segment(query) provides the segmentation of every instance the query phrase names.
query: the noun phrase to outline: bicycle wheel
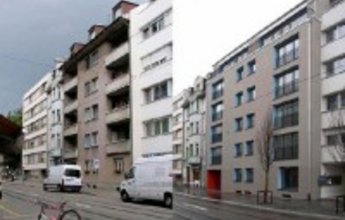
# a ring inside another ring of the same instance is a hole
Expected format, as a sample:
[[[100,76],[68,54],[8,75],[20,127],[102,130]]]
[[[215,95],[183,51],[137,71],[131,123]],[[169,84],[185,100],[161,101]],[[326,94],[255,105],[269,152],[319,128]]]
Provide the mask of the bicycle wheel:
[[[47,216],[40,214],[39,213],[37,220],[49,220],[49,218]]]
[[[80,215],[79,215],[77,211],[73,210],[68,210],[64,212],[63,213],[59,219],[60,220],[82,220]]]

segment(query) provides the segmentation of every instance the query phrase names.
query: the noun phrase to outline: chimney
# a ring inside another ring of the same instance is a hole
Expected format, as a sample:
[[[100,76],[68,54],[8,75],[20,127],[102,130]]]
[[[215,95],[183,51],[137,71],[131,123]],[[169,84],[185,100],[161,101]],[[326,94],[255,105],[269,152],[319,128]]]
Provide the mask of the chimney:
[[[120,0],[113,8],[112,11],[113,16],[113,20],[115,20],[120,17],[124,17],[128,18],[128,14],[130,11],[138,6],[136,3],[124,0]]]
[[[75,44],[74,42],[70,48],[71,56],[75,54],[81,50],[84,46],[84,44],[77,42],[75,42]]]
[[[97,24],[92,26],[91,27],[88,32],[89,32],[89,40],[92,40],[93,39],[100,33],[105,29],[105,26],[101,24]]]

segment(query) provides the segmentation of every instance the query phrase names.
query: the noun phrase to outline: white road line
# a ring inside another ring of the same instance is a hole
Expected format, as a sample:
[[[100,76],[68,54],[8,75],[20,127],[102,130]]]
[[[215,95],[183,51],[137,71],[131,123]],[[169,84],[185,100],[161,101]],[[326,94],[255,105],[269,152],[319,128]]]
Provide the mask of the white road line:
[[[80,203],[75,203],[76,206],[80,208],[90,209],[91,207],[91,206],[86,204]]]
[[[196,209],[202,211],[207,211],[208,209],[204,207],[195,205],[194,204],[184,203],[185,207],[188,207]]]

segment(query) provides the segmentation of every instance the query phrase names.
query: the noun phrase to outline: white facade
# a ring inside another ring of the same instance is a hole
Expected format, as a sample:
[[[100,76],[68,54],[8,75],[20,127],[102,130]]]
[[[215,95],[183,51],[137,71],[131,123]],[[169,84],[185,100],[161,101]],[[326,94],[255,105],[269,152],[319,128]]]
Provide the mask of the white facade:
[[[23,169],[26,175],[31,176],[35,178],[40,178],[45,173],[47,166],[47,151],[48,147],[47,140],[48,129],[47,125],[48,119],[48,110],[47,112],[48,97],[46,92],[47,84],[50,79],[50,73],[48,73],[35,85],[25,93],[23,100],[23,118],[24,140],[24,145],[22,153]]]
[[[321,188],[321,198],[328,198],[345,194],[345,175],[344,171],[345,165],[345,113],[343,109],[345,108],[345,26],[344,22],[345,18],[345,0],[334,7],[329,9],[322,17],[322,64],[321,73],[322,85],[321,119],[322,123],[321,140],[322,153],[321,158],[321,175],[323,178],[323,185]]]
[[[62,81],[62,73],[59,69],[62,63],[57,61],[55,68],[51,74],[51,76],[47,86],[48,102],[47,111],[48,109],[48,132],[47,136],[48,140],[48,158],[49,166],[63,163],[62,158],[63,150],[62,152],[63,146],[63,138],[64,132],[63,121],[63,97],[64,93]]]
[[[172,115],[172,0],[158,0],[148,2],[130,12],[131,60],[131,71],[132,83],[131,90],[132,112],[132,135],[133,139],[132,144],[134,160],[141,156],[147,156],[161,154],[172,153],[171,117]]]

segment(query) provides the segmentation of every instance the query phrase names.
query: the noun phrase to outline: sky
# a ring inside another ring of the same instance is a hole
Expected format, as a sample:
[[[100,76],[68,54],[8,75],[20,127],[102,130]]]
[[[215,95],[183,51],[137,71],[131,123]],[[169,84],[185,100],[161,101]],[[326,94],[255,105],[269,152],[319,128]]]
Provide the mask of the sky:
[[[199,75],[204,76],[212,70],[212,66],[225,55],[259,31],[267,25],[302,1],[300,0],[206,0],[174,0],[174,95],[179,93],[184,89],[192,85],[196,76]]]
[[[57,57],[68,57],[69,53],[69,48],[73,42],[78,41],[85,42],[87,39],[87,30],[95,23],[109,24],[111,17],[111,8],[116,4],[117,0],[0,0],[0,26],[2,29],[0,37],[0,114],[7,114],[8,111],[21,107],[23,94],[54,66],[54,59]],[[145,2],[145,0],[134,0],[137,2]]]

